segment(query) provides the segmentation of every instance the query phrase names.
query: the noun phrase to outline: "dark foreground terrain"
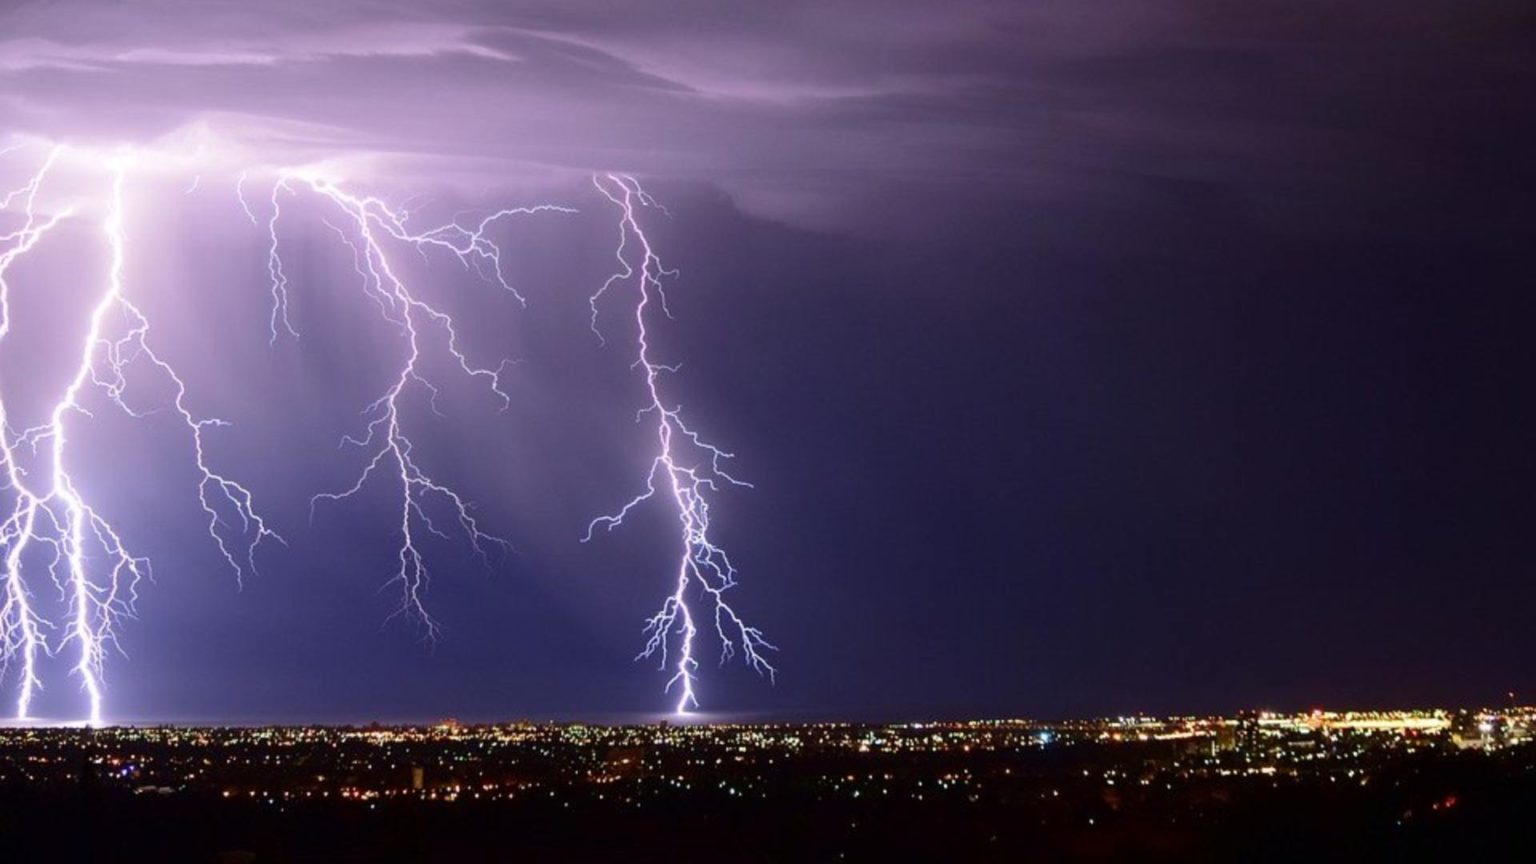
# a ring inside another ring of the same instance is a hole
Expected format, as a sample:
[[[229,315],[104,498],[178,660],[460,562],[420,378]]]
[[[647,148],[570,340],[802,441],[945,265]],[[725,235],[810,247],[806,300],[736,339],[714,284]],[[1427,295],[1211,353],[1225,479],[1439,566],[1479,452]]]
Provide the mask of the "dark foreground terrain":
[[[577,860],[668,861],[1004,860],[1077,861],[1533,861],[1536,852],[1536,745],[1483,723],[1482,736],[1459,737],[1454,727],[1364,732],[1324,724],[1132,719],[1047,728],[1024,723],[907,726],[643,727],[519,726],[417,729],[144,729],[0,731],[0,860],[10,862],[439,862]]]

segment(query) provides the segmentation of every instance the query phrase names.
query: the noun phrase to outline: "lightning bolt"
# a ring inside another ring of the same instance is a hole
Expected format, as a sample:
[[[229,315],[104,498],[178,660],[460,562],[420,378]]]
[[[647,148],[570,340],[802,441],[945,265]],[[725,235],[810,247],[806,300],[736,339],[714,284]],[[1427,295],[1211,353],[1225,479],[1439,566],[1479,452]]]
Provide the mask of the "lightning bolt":
[[[71,432],[101,404],[138,418],[147,413],[130,401],[130,378],[150,374],[170,385],[170,411],[185,430],[208,536],[238,580],[255,568],[256,552],[265,540],[283,541],[257,513],[250,489],[215,469],[207,455],[206,435],[229,424],[194,412],[184,378],[156,349],[149,318],[129,295],[126,272],[129,249],[127,185],[135,157],[123,153],[92,169],[108,179],[101,199],[45,209],[38,200],[65,149],[56,146],[24,185],[0,196],[0,212],[19,225],[0,234],[0,343],[12,326],[10,268],[34,253],[58,227],[82,212],[100,213],[99,232],[110,255],[103,286],[94,300],[67,384],[40,424],[18,429],[0,397],[0,482],[6,495],[0,515],[0,673],[19,665],[17,717],[28,718],[34,693],[42,687],[38,658],[70,648],[75,654],[73,671],[88,699],[90,723],[102,723],[106,653],[117,646],[117,624],[134,611],[137,586],[151,571],[94,503],[72,464]],[[275,173],[262,215],[246,195],[247,172],[234,186],[243,213],[266,238],[270,342],[301,337],[290,311],[291,277],[281,250],[285,201],[304,196],[324,208],[326,224],[350,253],[361,291],[400,335],[401,356],[383,392],[363,409],[361,429],[340,442],[363,455],[352,484],[311,497],[311,518],[320,503],[349,500],[377,480],[398,490],[396,569],[385,585],[399,590],[397,614],[415,619],[431,640],[440,629],[423,602],[430,583],[423,536],[452,539],[432,518],[445,513],[474,552],[489,563],[488,549],[508,545],[483,527],[468,497],[425,470],[406,417],[411,404],[421,404],[438,414],[439,387],[426,371],[440,365],[485,389],[505,410],[512,402],[502,383],[509,360],[494,365],[471,358],[454,318],[420,294],[402,274],[396,255],[447,256],[524,304],[505,272],[503,252],[491,232],[502,220],[545,213],[575,213],[575,209],[549,204],[498,209],[418,228],[408,207],[349,190],[306,169]],[[651,330],[656,314],[668,315],[663,279],[669,277],[642,226],[641,212],[666,210],[631,176],[612,174],[593,177],[594,186],[620,214],[615,272],[588,298],[597,335],[599,303],[610,293],[629,292],[635,324],[634,361],[648,396],[636,419],[651,422],[657,448],[642,491],[617,511],[590,521],[583,542],[622,525],[629,514],[652,499],[669,501],[678,519],[678,552],[672,592],[645,624],[642,658],[659,658],[680,713],[697,707],[698,636],[702,628],[713,627],[722,665],[737,655],[760,675],[776,675],[764,653],[777,649],[726,600],[738,574],[727,552],[711,537],[711,501],[724,485],[749,486],[725,468],[732,455],[701,438],[664,393],[664,378],[678,368],[655,360]],[[39,613],[32,586],[34,570],[47,570],[70,614],[55,625]]]
[[[356,481],[348,488],[314,495],[310,508],[322,501],[340,501],[358,494],[375,474],[388,473],[399,492],[397,568],[387,583],[401,594],[395,613],[420,623],[428,640],[435,639],[440,628],[422,602],[430,577],[419,541],[423,531],[447,539],[428,513],[432,501],[445,508],[475,553],[488,563],[487,547],[510,548],[506,541],[485,531],[474,515],[471,503],[457,490],[437,480],[422,467],[402,416],[402,403],[414,394],[424,396],[435,414],[439,389],[422,371],[423,354],[430,350],[440,351],[466,378],[483,384],[505,410],[512,401],[501,385],[507,359],[494,366],[479,365],[465,353],[454,318],[425,300],[400,276],[388,253],[390,248],[412,249],[424,257],[433,252],[449,254],[465,267],[522,302],[526,302],[504,274],[502,250],[487,233],[500,220],[549,212],[572,214],[574,209],[550,204],[499,209],[467,225],[456,220],[422,229],[408,228],[411,214],[376,197],[349,193],[334,183],[298,172],[283,173],[271,187],[270,214],[266,224],[272,300],[271,336],[274,343],[283,331],[298,338],[288,313],[288,280],[278,245],[283,196],[308,192],[332,207],[344,224],[327,223],[351,252],[364,292],[401,334],[405,350],[394,377],[383,394],[363,410],[366,422],[360,435],[343,437],[342,445],[362,450],[367,455]],[[237,187],[246,215],[259,224],[243,193],[244,180]]]
[[[589,542],[598,528],[616,529],[635,508],[659,496],[672,502],[679,524],[679,548],[674,590],[644,626],[645,644],[637,659],[658,657],[662,670],[671,672],[665,691],[677,690],[676,711],[681,714],[698,707],[696,645],[700,615],[708,616],[721,646],[721,666],[738,653],[753,670],[772,679],[777,672],[763,654],[775,649],[758,628],[748,625],[727,602],[726,592],[735,586],[737,572],[727,552],[710,538],[710,498],[722,485],[751,486],[728,473],[723,464],[733,455],[707,442],[684,421],[679,408],[661,395],[661,377],[678,369],[654,360],[648,323],[655,307],[668,314],[662,279],[676,273],[663,267],[636,215],[641,208],[664,210],[632,176],[610,174],[592,178],[597,190],[619,209],[619,241],[615,252],[618,268],[590,298],[593,331],[597,332],[598,302],[611,290],[628,284],[634,293],[633,312],[636,328],[634,367],[644,379],[647,401],[636,419],[651,418],[658,448],[647,475],[645,489],[614,513],[592,520],[583,542]],[[692,601],[701,599],[706,609],[695,611]]]
[[[127,250],[125,185],[134,157],[122,153],[105,166],[111,178],[100,228],[111,255],[104,287],[94,303],[70,380],[43,423],[15,432],[0,398],[0,460],[13,501],[0,524],[0,550],[4,550],[4,605],[0,609],[0,647],[5,665],[18,658],[21,665],[17,718],[28,719],[34,692],[42,686],[35,667],[39,652],[51,651],[43,632],[52,627],[35,612],[25,567],[29,548],[36,544],[48,560],[47,569],[70,610],[58,648],[72,647],[77,657],[73,670],[87,696],[90,725],[102,725],[104,658],[109,647],[117,648],[116,624],[133,614],[138,582],[150,573],[148,560],[133,554],[114,525],[93,506],[70,467],[70,421],[93,416],[85,398],[95,392],[134,418],[145,414],[127,401],[128,373],[135,363],[150,368],[172,383],[174,413],[188,431],[198,476],[197,495],[208,520],[207,532],[238,579],[253,566],[256,550],[265,539],[281,540],[255,511],[250,490],[209,467],[203,433],[226,423],[215,418],[199,418],[187,405],[187,386],[171,364],[153,349],[149,319],[125,292]],[[46,234],[75,212],[70,206],[49,217],[39,216],[36,197],[65,149],[56,146],[26,186],[0,200],[3,211],[21,201],[23,227],[0,237],[8,245],[0,256],[0,340],[10,331],[10,283],[3,278],[12,263],[33,250]],[[32,472],[23,465],[29,455],[44,462]],[[238,520],[238,528],[225,518],[232,513]]]
[[[24,485],[24,474],[18,462],[4,399],[0,397],[0,465],[5,471],[6,486],[18,496],[14,506],[0,525],[0,548],[4,549],[4,602],[0,609],[0,672],[7,671],[15,658],[21,658],[21,694],[17,709],[19,720],[28,718],[32,694],[42,683],[35,669],[39,651],[47,651],[43,629],[48,625],[34,610],[31,593],[22,578],[22,556],[32,539],[53,544],[53,538],[40,538],[37,529],[41,500]],[[0,212],[7,212],[21,199],[24,218],[22,227],[0,236],[0,243],[8,244],[0,255],[0,343],[11,329],[10,284],[6,275],[12,264],[28,253],[70,213],[64,211],[43,220],[36,212],[36,196],[60,153],[54,149],[26,185],[0,198]],[[0,153],[5,156],[19,148],[11,147]]]

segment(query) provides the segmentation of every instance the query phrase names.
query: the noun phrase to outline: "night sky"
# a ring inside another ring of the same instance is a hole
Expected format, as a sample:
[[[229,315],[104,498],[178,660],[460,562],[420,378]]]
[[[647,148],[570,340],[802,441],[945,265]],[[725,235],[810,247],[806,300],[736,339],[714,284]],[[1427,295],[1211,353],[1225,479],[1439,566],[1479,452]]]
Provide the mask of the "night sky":
[[[994,2],[630,3],[10,2],[0,3],[0,138],[27,145],[0,160],[0,190],[14,188],[38,139],[95,147],[213,141],[255,165],[334,163],[349,183],[433,211],[550,201],[582,211],[515,221],[498,230],[526,309],[447,261],[416,263],[480,355],[513,357],[510,411],[462,381],[445,387],[442,418],[417,405],[422,455],[516,551],[484,568],[461,543],[433,541],[429,607],[444,629],[434,646],[380,594],[397,546],[388,488],[309,512],[309,496],[350,483],[361,464],[335,443],[356,428],[400,348],[357,291],[344,249],[302,202],[285,232],[300,339],[269,345],[266,247],[218,170],[187,195],[192,166],[133,180],[127,280],[185,373],[194,405],[236,424],[214,439],[220,466],[248,483],[289,545],[264,547],[241,588],[203,534],[182,440],[161,413],[134,420],[106,410],[79,426],[80,476],[155,570],[107,668],[109,716],[127,719],[286,720],[625,718],[668,710],[664,674],[636,655],[643,623],[668,592],[676,518],[659,507],[584,545],[586,523],[641,490],[650,452],[620,304],[603,308],[606,347],[589,331],[587,298],[613,269],[618,216],[586,179],[594,171],[632,172],[671,213],[645,216],[656,249],[681,274],[667,284],[674,318],[656,329],[671,395],[755,488],[721,490],[712,515],[741,572],[732,605],[780,647],[774,685],[704,643],[699,695],[709,716],[902,718],[1487,703],[1536,690],[1533,404],[1536,16],[1525,2]],[[0,349],[0,392],[23,413],[57,382],[80,286],[100,277],[104,254],[83,227],[47,260],[16,268],[18,330]],[[67,653],[48,661],[41,716],[79,714]]]

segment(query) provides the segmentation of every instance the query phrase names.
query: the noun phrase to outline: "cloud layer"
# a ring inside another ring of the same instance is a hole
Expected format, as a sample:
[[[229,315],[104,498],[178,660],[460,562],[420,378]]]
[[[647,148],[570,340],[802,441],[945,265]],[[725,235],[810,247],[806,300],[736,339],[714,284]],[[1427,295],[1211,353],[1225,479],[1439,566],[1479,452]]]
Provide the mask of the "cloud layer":
[[[143,141],[196,122],[257,143],[269,155],[371,151],[488,181],[514,173],[613,170],[718,183],[752,210],[809,222],[889,217],[891,194],[909,207],[926,199],[1074,201],[1124,197],[1127,178],[1211,181],[1255,194],[1342,158],[1400,158],[1413,113],[1501,75],[1531,76],[1518,47],[1532,20],[1513,3],[1432,4],[1298,3],[1138,2],[833,2],[776,4],[654,3],[214,3],[65,1],[22,3],[0,17],[0,129],[70,139]]]

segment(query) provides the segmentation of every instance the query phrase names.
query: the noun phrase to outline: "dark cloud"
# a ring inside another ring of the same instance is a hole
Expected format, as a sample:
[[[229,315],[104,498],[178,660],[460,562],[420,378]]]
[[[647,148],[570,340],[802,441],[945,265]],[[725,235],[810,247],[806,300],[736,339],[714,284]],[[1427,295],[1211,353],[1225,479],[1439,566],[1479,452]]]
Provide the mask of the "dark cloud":
[[[473,160],[487,177],[531,166],[577,172],[608,169],[718,183],[755,211],[816,224],[922,221],[920,205],[892,213],[880,203],[895,189],[913,203],[934,195],[963,200],[1090,201],[1130,175],[1221,184],[1262,199],[1278,181],[1306,182],[1309,170],[1401,156],[1403,128],[1417,111],[1511,77],[1529,83],[1531,67],[1520,47],[1533,17],[1515,3],[1256,3],[1237,9],[1217,2],[1040,2],[715,4],[711,3],[113,3],[79,0],[20,4],[0,16],[0,99],[12,130],[73,137],[150,137],[199,120],[244,136],[266,131],[265,153],[284,140],[299,153],[329,150],[383,151],[432,161]]]

